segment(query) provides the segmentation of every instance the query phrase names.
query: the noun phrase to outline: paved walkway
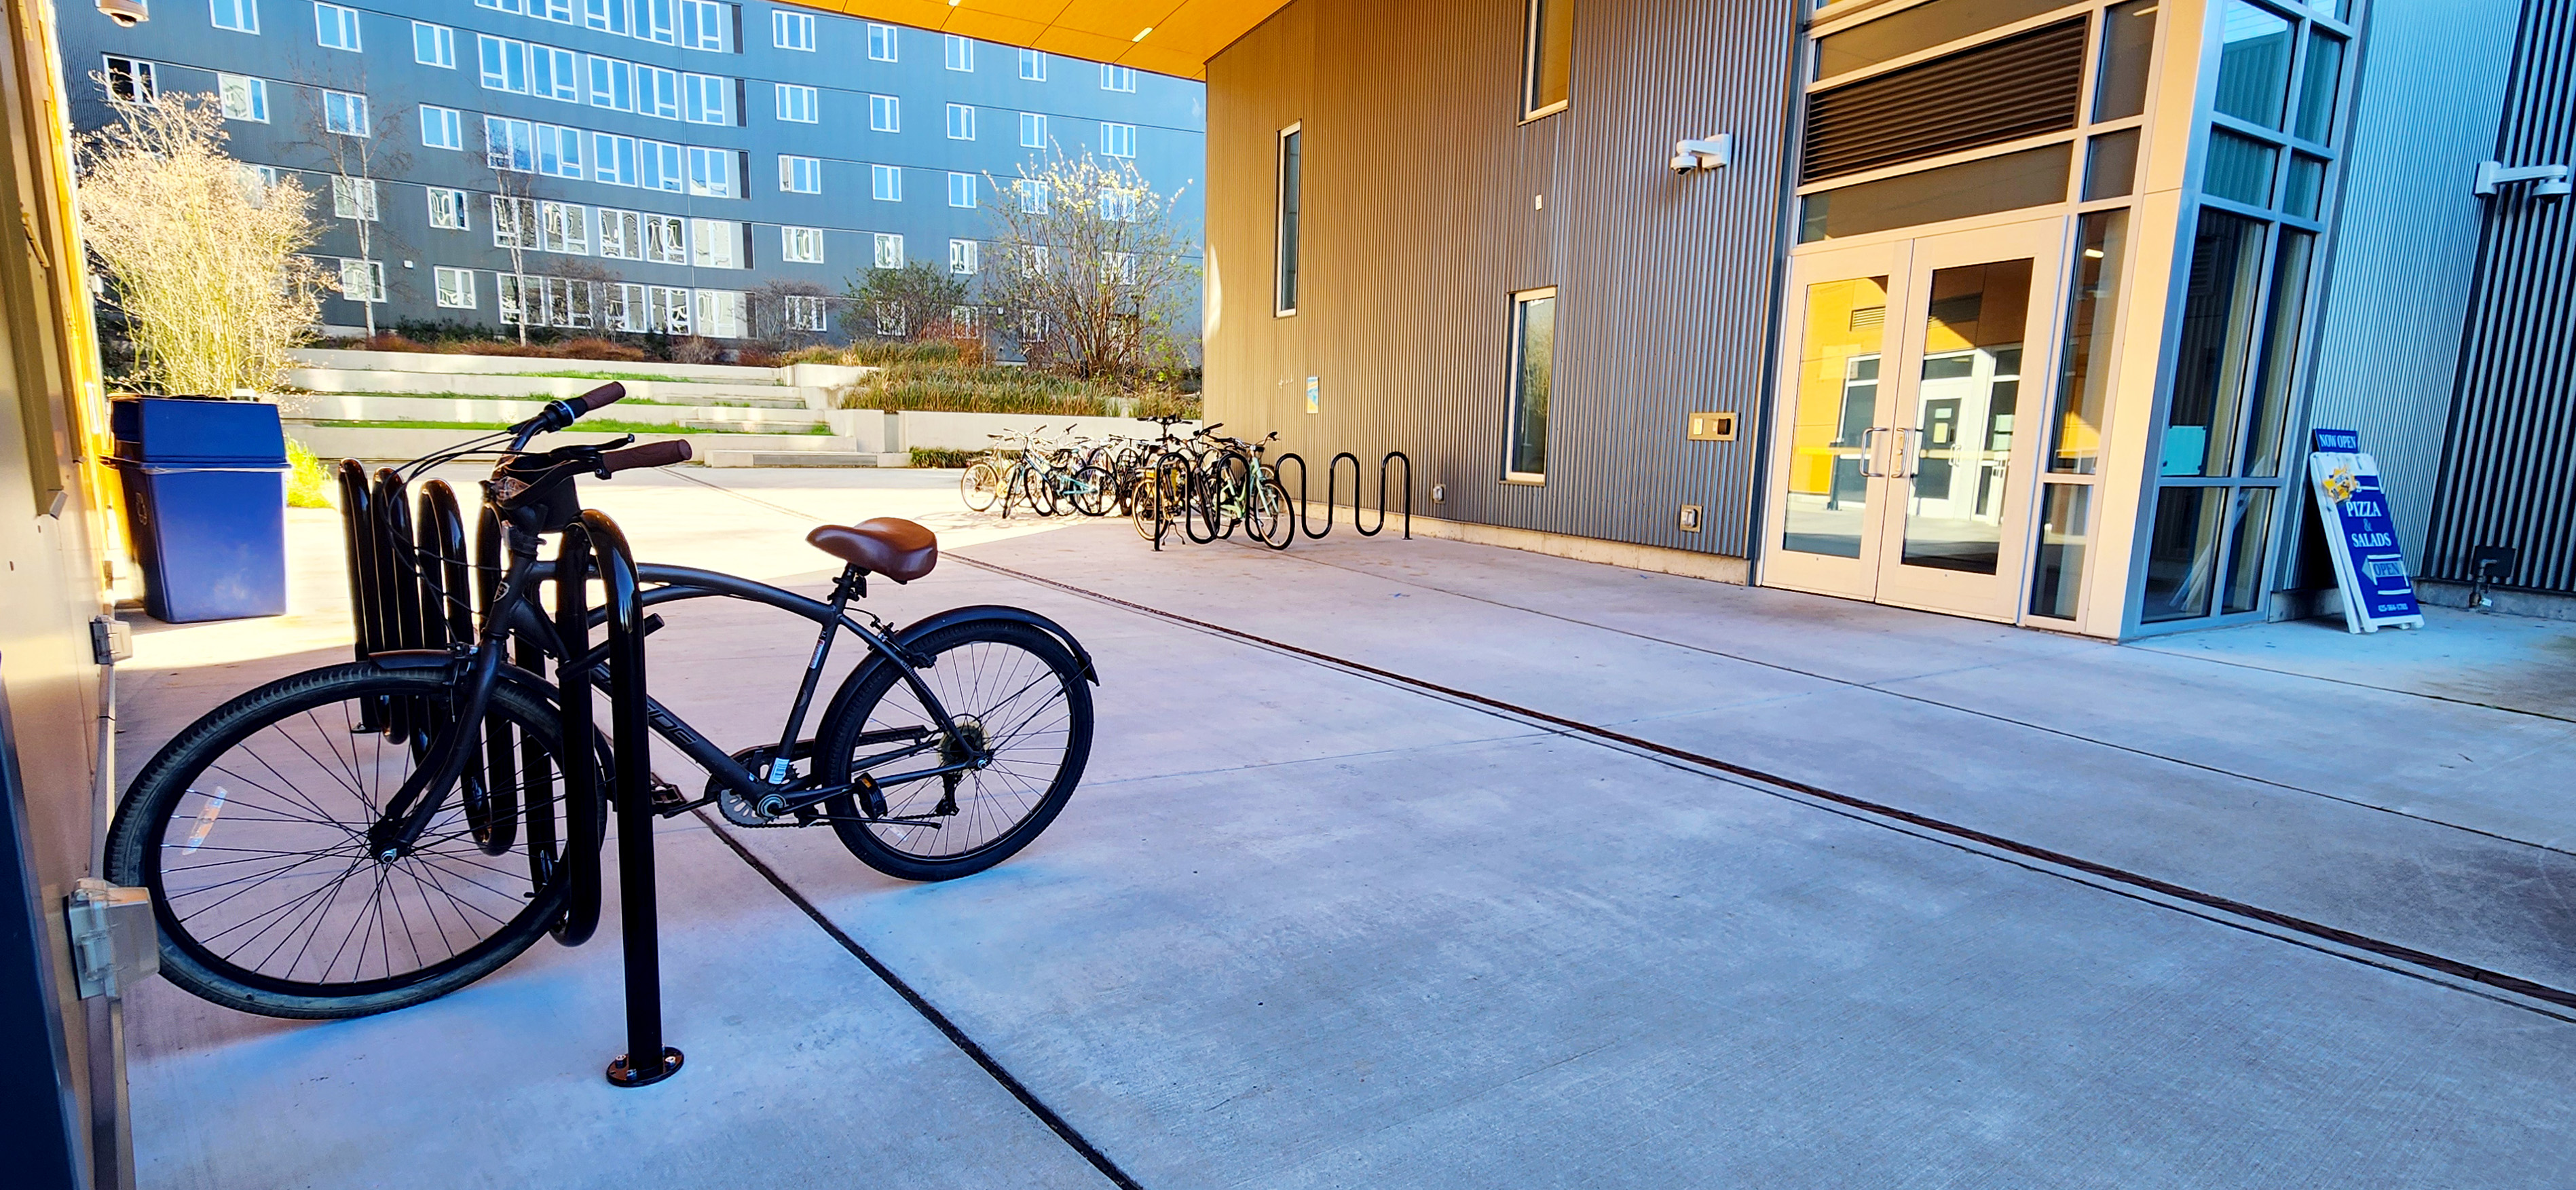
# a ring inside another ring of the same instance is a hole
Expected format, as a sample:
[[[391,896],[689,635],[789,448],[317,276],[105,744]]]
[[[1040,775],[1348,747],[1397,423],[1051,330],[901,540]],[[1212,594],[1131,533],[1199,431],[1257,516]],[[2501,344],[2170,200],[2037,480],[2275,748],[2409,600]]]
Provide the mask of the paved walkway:
[[[1276,554],[1224,545],[1151,554],[1121,525],[1009,528],[957,513],[944,476],[687,472],[594,486],[646,555],[816,586],[828,576],[799,538],[815,520],[915,514],[938,528],[958,562],[871,601],[894,618],[987,600],[1033,606],[1069,624],[1100,658],[1100,738],[1084,791],[1037,846],[982,877],[927,887],[882,879],[817,831],[734,832],[782,883],[905,980],[1127,1178],[1147,1187],[1602,1185],[2562,1185],[2575,1177],[2576,1012],[2358,948],[1655,754],[1688,751],[2219,899],[2557,989],[2576,989],[2576,817],[2559,774],[2576,752],[2571,626],[2449,613],[2422,634],[2357,638],[2306,623],[2231,630],[2131,648],[1439,541],[1331,540]],[[595,1072],[618,1044],[615,940],[537,951],[472,990],[387,1018],[298,1026],[224,1013],[156,984],[135,1001],[137,1111],[148,1186],[1104,1184],[1108,1181],[694,818],[663,827],[672,1029],[691,1065],[662,1088],[616,1093]],[[299,522],[303,617],[145,634],[126,680],[127,768],[183,721],[260,677],[346,656],[329,520]],[[756,609],[685,608],[655,640],[655,686],[720,740],[772,728],[811,636]],[[1650,746],[1618,747],[1556,721],[1596,725]],[[1210,629],[1067,592],[1067,586],[1162,610]],[[610,1172],[623,1152],[647,1158],[643,1178]]]

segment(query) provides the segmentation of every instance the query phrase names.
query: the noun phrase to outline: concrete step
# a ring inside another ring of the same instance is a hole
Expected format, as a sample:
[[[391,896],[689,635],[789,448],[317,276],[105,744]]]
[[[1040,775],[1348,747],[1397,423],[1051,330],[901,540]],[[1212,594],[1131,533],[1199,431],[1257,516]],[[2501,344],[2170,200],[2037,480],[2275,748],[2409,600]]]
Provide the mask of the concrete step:
[[[700,454],[699,461],[716,468],[796,467],[864,467],[897,468],[910,466],[910,452],[873,452],[834,450],[785,452],[747,449],[713,449]]]
[[[821,417],[758,419],[700,416],[682,420],[676,424],[692,430],[712,432],[762,433],[813,433],[827,425]],[[712,412],[704,408],[692,411],[703,415]]]
[[[326,463],[343,457],[370,461],[397,461],[420,457],[478,436],[473,430],[330,426],[289,420],[285,434],[303,444]],[[671,434],[638,435],[647,442],[673,436],[689,442],[699,463],[719,453],[771,456],[857,454],[858,441],[834,435],[689,433],[676,426]],[[574,432],[543,436],[535,445],[540,448],[576,443],[604,443],[622,435]]]
[[[316,392],[538,400],[548,400],[581,395],[609,382],[598,378],[468,374],[408,371],[299,368],[287,371],[286,384]],[[672,405],[718,405],[764,408],[827,408],[831,395],[824,387],[790,387],[778,384],[732,383],[686,380],[621,380],[631,400]]]
[[[445,421],[511,423],[534,415],[545,406],[543,401],[361,393],[318,393],[291,395],[280,402],[284,417],[309,421]],[[597,412],[597,418],[724,431],[782,433],[808,432],[827,423],[826,416],[798,405],[784,408],[646,404],[628,400]]]

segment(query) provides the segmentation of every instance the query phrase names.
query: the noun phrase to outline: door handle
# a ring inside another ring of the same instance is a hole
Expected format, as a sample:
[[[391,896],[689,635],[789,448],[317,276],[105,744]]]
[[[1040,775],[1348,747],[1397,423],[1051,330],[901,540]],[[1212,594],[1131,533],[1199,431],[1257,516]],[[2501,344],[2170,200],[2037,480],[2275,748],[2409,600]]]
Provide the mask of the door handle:
[[[1895,452],[1894,465],[1888,473],[1889,478],[1911,479],[1919,473],[1919,450],[1909,448],[1910,435],[1919,435],[1921,431],[1907,428],[1897,428],[1890,431],[1894,436]]]
[[[1863,455],[1861,473],[1864,478],[1885,478],[1884,473],[1876,470],[1874,466],[1878,457],[1875,442],[1876,435],[1881,432],[1881,428],[1873,426],[1865,429],[1861,443]]]

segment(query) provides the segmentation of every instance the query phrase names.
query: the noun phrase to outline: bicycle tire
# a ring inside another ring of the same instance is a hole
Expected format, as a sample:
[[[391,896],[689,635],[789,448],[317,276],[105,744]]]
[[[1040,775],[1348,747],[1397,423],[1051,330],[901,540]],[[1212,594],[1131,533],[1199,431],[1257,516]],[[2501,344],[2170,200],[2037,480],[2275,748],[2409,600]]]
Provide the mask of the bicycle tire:
[[[1061,472],[1052,468],[1042,471],[1033,468],[1027,473],[1028,501],[1032,510],[1042,517],[1053,517],[1059,512],[1059,498],[1058,485]]]
[[[1166,505],[1162,497],[1156,473],[1148,471],[1135,480],[1127,500],[1129,517],[1132,525],[1140,538],[1149,542],[1155,541],[1164,530],[1163,511]]]
[[[1104,515],[1108,510],[1113,479],[1108,469],[1095,465],[1085,466],[1074,474],[1070,501],[1076,511],[1084,516],[1096,518]]]
[[[985,769],[963,773],[954,788],[938,777],[881,788],[885,814],[931,816],[925,796],[941,797],[950,822],[937,828],[863,821],[859,799],[846,793],[826,802],[832,825],[846,847],[869,867],[897,879],[928,882],[958,878],[990,868],[1026,847],[1057,817],[1081,778],[1091,745],[1093,722],[1089,688],[1070,652],[1052,634],[1016,621],[976,620],[940,628],[903,643],[908,653],[931,660],[916,669],[953,716],[972,719],[987,733],[998,720],[1011,728],[997,749],[1005,756]],[[862,733],[929,725],[930,715],[893,664],[871,663],[853,676],[854,688],[836,703],[843,709],[818,731],[821,779],[829,786],[851,784]],[[1042,789],[1029,796],[1050,749],[1049,737],[1063,738]],[[910,756],[873,767],[906,770],[926,765],[928,757]],[[965,833],[973,827],[999,825],[989,836]],[[1050,706],[1063,706],[1060,727]],[[974,791],[961,800],[957,794],[971,783]]]
[[[264,1016],[321,1020],[370,1015],[433,1000],[490,974],[533,945],[561,914],[569,887],[559,847],[547,857],[525,852],[519,863],[489,856],[471,837],[460,800],[452,795],[417,852],[389,865],[368,855],[364,831],[374,817],[362,785],[388,795],[401,781],[386,768],[410,763],[419,747],[356,731],[361,705],[399,698],[434,706],[450,698],[443,670],[384,670],[363,661],[299,673],[243,694],[188,726],[143,768],[121,801],[107,844],[108,874],[116,883],[149,889],[161,933],[161,972],[176,985],[211,1002]],[[562,766],[558,711],[545,699],[505,682],[493,690],[490,715]],[[399,922],[412,958],[426,957],[414,915],[427,915],[449,950],[447,957],[399,972],[391,922]],[[337,866],[341,874],[285,903],[253,913],[259,902],[198,922],[276,880],[280,897]],[[364,942],[344,981],[332,977],[370,916],[380,926],[380,974],[370,978]],[[172,890],[189,872],[300,855],[305,858],[251,877],[216,871],[198,878],[224,882]],[[432,894],[445,898],[460,930],[474,930],[478,914],[500,924],[462,950],[453,946]],[[340,890],[366,868],[377,872],[370,906],[340,914]],[[227,827],[216,854],[265,856],[173,865],[173,850],[189,856]],[[317,971],[305,963],[316,942],[344,921],[350,927]],[[252,845],[317,835],[331,844],[315,854]],[[239,961],[281,922],[291,922],[256,969]],[[246,880],[253,883],[192,909],[177,902]],[[294,747],[235,755],[269,731]],[[210,797],[195,788],[211,769],[244,786],[237,795],[219,778]],[[268,917],[228,953],[213,943]],[[299,789],[289,773],[326,772],[330,779]],[[568,820],[549,832],[520,831],[520,837],[571,838]],[[306,939],[280,970],[275,956],[300,933]],[[521,811],[554,814],[563,802],[559,794]],[[288,728],[300,716],[313,728],[307,741]],[[399,877],[409,878],[417,907],[406,907]],[[314,713],[341,706],[339,726]],[[331,765],[312,754],[315,744],[330,748]],[[181,822],[186,842],[172,842],[173,820]],[[333,816],[335,805],[355,811],[346,822]],[[351,752],[340,754],[344,729]]]
[[[980,513],[991,509],[999,497],[1000,478],[992,463],[979,461],[967,468],[960,477],[961,497],[968,510]]]

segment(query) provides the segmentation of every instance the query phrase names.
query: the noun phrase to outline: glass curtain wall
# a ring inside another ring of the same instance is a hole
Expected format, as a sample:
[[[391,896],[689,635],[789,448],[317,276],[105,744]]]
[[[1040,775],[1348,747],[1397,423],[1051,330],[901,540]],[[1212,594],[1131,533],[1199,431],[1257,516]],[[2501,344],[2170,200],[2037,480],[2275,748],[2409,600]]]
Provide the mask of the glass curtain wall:
[[[2327,0],[2304,5],[2221,0],[2216,38],[2204,67],[2216,75],[2203,125],[2196,207],[2177,283],[2185,291],[2180,325],[2172,329],[2171,376],[2153,467],[2155,490],[2142,559],[2138,624],[2185,626],[2262,611],[2280,515],[2297,504],[2291,489],[2301,471],[2289,440],[2301,378],[2311,284],[2339,149],[2338,124],[2350,55],[2349,4]]]

